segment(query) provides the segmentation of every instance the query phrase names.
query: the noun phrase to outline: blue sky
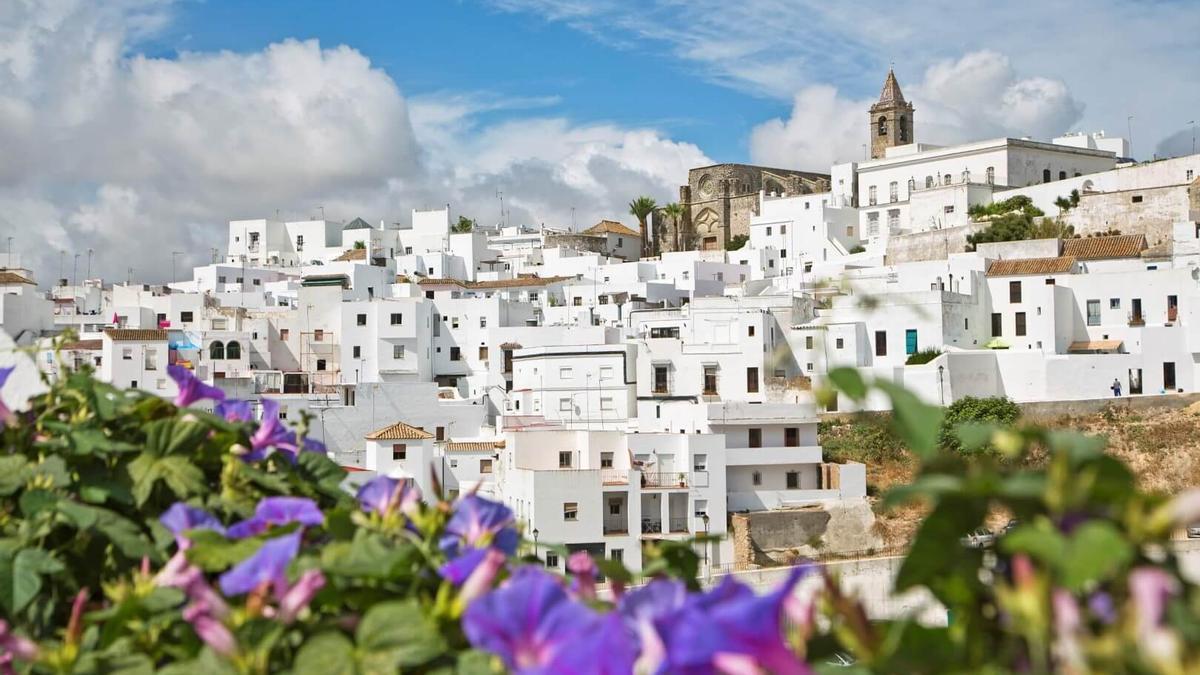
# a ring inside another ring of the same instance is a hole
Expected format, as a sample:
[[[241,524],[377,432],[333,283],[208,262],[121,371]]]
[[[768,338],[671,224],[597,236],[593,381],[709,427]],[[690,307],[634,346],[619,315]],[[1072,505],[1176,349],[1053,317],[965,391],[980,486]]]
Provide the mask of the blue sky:
[[[14,247],[43,280],[54,277],[59,256],[94,250],[95,268],[111,278],[124,278],[132,261],[147,281],[169,277],[171,255],[129,257],[129,241],[153,241],[159,250],[183,252],[182,264],[201,264],[224,245],[229,220],[260,217],[307,218],[321,206],[331,219],[408,222],[412,209],[450,204],[452,214],[496,222],[502,191],[508,223],[587,226],[604,217],[633,223],[626,205],[639,194],[671,202],[691,167],[728,160],[826,172],[835,162],[859,159],[868,136],[865,109],[877,95],[890,61],[915,108],[916,141],[945,144],[1006,135],[1047,139],[1068,130],[1124,133],[1133,114],[1134,153],[1139,159],[1191,151],[1189,120],[1200,120],[1195,64],[1200,63],[1200,4],[1192,0],[1069,0],[995,3],[982,0],[935,0],[907,5],[879,0],[838,3],[816,0],[485,0],[387,2],[292,0],[0,0],[0,158],[0,237],[15,236]]]

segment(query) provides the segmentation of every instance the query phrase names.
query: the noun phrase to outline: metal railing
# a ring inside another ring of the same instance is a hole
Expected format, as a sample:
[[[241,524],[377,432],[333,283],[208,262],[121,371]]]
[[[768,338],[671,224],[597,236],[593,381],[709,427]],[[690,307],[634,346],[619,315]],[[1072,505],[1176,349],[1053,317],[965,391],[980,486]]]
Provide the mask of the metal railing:
[[[688,517],[671,517],[669,520],[669,531],[673,533],[685,533],[689,532],[688,521]]]
[[[607,535],[628,534],[628,523],[612,524],[606,522],[603,526],[603,534]]]
[[[647,519],[643,518],[641,526],[641,532],[644,534],[662,534],[662,520],[657,520]]]
[[[627,485],[629,482],[629,473],[627,470],[607,469],[601,469],[601,480],[604,485]]]
[[[688,488],[688,474],[685,472],[643,472],[641,475],[641,487],[646,488]]]

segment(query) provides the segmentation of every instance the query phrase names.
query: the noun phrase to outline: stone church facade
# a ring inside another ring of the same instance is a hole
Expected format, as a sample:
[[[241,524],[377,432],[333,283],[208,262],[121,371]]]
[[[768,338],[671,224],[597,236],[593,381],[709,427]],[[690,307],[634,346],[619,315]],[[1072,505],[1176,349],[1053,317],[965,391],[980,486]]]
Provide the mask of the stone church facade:
[[[750,218],[760,212],[760,190],[767,195],[794,195],[829,191],[829,175],[817,173],[739,164],[720,164],[689,170],[688,184],[680,187],[679,202],[685,212],[678,226],[656,215],[655,243],[659,252],[685,250],[722,250],[733,236],[749,234]]]

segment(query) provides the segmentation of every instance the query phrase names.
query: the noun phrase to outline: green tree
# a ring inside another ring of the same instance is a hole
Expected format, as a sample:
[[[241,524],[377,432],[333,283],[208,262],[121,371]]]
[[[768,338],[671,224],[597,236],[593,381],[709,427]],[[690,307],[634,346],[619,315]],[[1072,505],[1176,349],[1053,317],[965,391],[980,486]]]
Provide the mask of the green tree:
[[[1020,407],[1013,401],[1005,397],[988,397],[980,398],[967,396],[958,400],[947,407],[939,432],[939,443],[944,449],[952,451],[962,451],[963,447],[958,433],[962,424],[975,425],[1012,426],[1021,415]]]
[[[1032,217],[1019,211],[998,216],[992,219],[987,228],[971,235],[967,235],[967,251],[975,251],[978,244],[1011,241],[1029,240],[1033,227]]]
[[[665,219],[669,219],[672,223],[672,244],[673,250],[682,250],[681,232],[682,220],[685,211],[682,205],[677,202],[673,202],[663,206],[660,211],[662,215]]]
[[[476,221],[460,215],[457,222],[450,228],[453,233],[467,233],[472,231],[476,225]]]
[[[749,235],[742,234],[731,237],[725,248],[729,251],[738,250],[744,247],[748,243]]]
[[[641,249],[642,255],[646,255],[650,248],[647,235],[647,219],[650,214],[654,212],[657,207],[657,203],[652,197],[642,195],[638,197],[629,203],[629,213],[635,217],[639,224],[639,232],[642,240]]]
[[[353,248],[356,250],[366,249],[366,245],[364,241],[359,240],[354,242]]]

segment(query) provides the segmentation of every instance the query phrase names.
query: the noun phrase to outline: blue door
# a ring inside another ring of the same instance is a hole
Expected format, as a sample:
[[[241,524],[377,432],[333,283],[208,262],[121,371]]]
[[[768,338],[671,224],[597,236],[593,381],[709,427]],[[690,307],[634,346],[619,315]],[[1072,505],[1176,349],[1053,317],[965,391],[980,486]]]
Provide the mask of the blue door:
[[[908,329],[905,334],[906,340],[906,354],[911,355],[916,353],[918,349],[917,346],[918,343],[917,330],[913,329]]]

